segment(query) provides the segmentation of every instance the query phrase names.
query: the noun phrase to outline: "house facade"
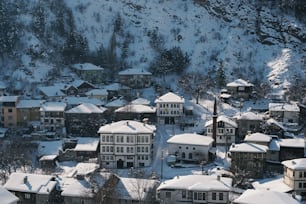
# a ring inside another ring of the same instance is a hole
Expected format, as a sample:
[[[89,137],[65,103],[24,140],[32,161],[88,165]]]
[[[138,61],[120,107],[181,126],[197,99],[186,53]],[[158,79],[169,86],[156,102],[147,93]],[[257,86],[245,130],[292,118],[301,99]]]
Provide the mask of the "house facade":
[[[16,109],[17,107],[17,124],[20,128],[21,127],[27,126],[30,121],[40,121],[40,108],[41,104],[45,101],[41,100],[20,100],[17,104]]]
[[[101,83],[103,82],[105,78],[104,69],[93,64],[89,63],[85,63],[83,64],[75,64],[70,67],[82,78],[82,79],[90,82],[91,83]]]
[[[236,143],[237,142],[241,142],[245,136],[249,131],[254,132],[259,132],[263,123],[263,118],[262,114],[251,112],[245,112],[235,115],[234,118],[238,126],[237,131]]]
[[[97,136],[97,131],[101,125],[106,123],[106,117],[105,115],[106,109],[102,107],[99,107],[93,104],[87,103],[83,103],[76,107],[70,109],[65,112],[65,118],[66,130],[68,134],[71,134],[75,136]]]
[[[246,177],[251,178],[262,178],[265,171],[266,163],[266,156],[268,149],[268,147],[264,145],[254,144],[256,143],[242,143],[240,144],[233,144],[231,145],[229,150],[231,159],[231,171],[238,174],[245,174]]]
[[[52,203],[58,203],[59,191],[57,191],[56,186],[57,182],[53,176],[45,175],[34,174],[22,173],[12,173],[9,178],[7,182],[5,183],[4,188],[13,193],[15,196],[19,198],[19,202],[23,204],[31,204]]]
[[[19,100],[19,97],[17,96],[1,96],[0,98],[1,116],[1,122],[3,126],[4,127],[9,128],[18,126],[17,125],[17,109],[16,107]]]
[[[212,146],[213,140],[211,137],[200,135],[193,133],[194,134],[189,133],[185,133],[183,134],[175,135],[171,137],[171,138],[167,140],[168,146],[168,155],[175,155],[177,161],[181,161],[196,162],[198,163],[203,162],[208,162],[209,160],[209,151]]]
[[[149,166],[152,160],[153,142],[153,138],[157,127],[136,121],[128,120],[125,121],[120,121],[105,125],[100,127],[98,131],[100,138],[100,156],[101,166],[107,168],[121,168],[142,167]]]
[[[284,180],[283,178],[284,183],[291,187],[296,194],[302,196],[303,201],[304,200],[306,199],[306,158],[299,158],[297,159],[287,160],[282,162],[284,169]]]
[[[155,100],[156,107],[157,123],[162,124],[176,124],[180,123],[182,118],[184,115],[184,108],[185,99],[171,92],[169,92]]]
[[[146,88],[151,86],[151,83],[152,73],[144,70],[142,69],[134,68],[132,69],[127,69],[122,71],[118,73],[120,83],[128,86],[132,88]]]
[[[240,98],[245,99],[249,99],[252,95],[254,85],[253,84],[246,81],[242,79],[238,79],[234,81],[227,84],[226,86],[228,91],[231,95],[234,98],[238,99]]]
[[[300,109],[298,105],[297,104],[279,103],[269,103],[269,109],[270,117],[271,117],[280,122],[285,123],[294,123],[299,124],[299,117]]]
[[[233,143],[235,143],[236,137],[236,130],[238,126],[236,122],[233,120],[223,115],[217,117],[217,122],[216,127],[217,125],[216,136],[216,145],[219,146],[224,146],[228,147],[229,146]],[[208,136],[212,137],[213,133],[213,120],[211,120],[206,122],[205,127],[207,131],[206,132]]]
[[[60,102],[46,102],[41,105],[40,112],[41,125],[41,129],[44,130],[51,132],[56,132],[60,134],[65,134],[64,127],[65,129],[65,115],[66,103]]]
[[[167,204],[184,203],[188,204],[195,203],[230,203],[229,195],[231,191],[232,179],[218,176],[198,175],[189,175],[185,176],[177,176],[171,180],[167,180],[161,183],[157,190],[157,200],[162,204]]]

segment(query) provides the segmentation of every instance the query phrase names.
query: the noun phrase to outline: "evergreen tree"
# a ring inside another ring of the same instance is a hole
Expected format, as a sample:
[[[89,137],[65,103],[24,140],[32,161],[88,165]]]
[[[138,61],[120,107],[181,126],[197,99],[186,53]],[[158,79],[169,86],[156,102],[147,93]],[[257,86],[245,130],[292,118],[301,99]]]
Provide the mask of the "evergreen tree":
[[[217,70],[217,76],[216,74],[217,80],[216,78],[218,88],[221,88],[225,86],[226,84],[226,76],[224,71],[224,67],[222,61],[221,63],[220,61],[219,66]]]

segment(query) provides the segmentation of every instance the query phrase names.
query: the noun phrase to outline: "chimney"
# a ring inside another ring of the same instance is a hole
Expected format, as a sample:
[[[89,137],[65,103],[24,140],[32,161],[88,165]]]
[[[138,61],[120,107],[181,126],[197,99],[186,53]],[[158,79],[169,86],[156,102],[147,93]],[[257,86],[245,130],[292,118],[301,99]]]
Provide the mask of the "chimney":
[[[28,181],[28,177],[26,175],[23,180],[23,181],[25,185]]]
[[[217,108],[216,99],[215,97],[214,103],[213,118],[213,122],[212,133],[212,137],[214,141],[213,140],[213,145],[211,146],[216,147],[216,141],[217,125],[217,116],[218,118],[217,112]]]

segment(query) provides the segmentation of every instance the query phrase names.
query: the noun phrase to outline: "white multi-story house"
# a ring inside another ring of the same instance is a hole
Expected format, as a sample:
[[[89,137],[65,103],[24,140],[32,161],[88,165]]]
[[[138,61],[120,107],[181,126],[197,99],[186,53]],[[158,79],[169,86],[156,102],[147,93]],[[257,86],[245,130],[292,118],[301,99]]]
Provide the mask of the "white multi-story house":
[[[175,155],[177,160],[180,161],[189,161],[197,162],[206,161],[206,163],[209,159],[209,151],[212,146],[213,140],[211,137],[200,135],[193,133],[185,133],[183,134],[175,135],[169,139],[167,140],[168,146],[168,154],[171,155]]]
[[[284,183],[288,185],[291,189],[292,188],[295,193],[302,196],[302,200],[306,198],[306,158],[300,158],[296,159],[288,160],[282,162],[282,163],[284,167]]]
[[[231,193],[232,179],[213,175],[210,176],[206,175],[188,175],[186,176],[177,176],[171,180],[167,180],[161,183],[157,190],[157,200],[162,204],[187,203],[185,204],[198,203],[230,203],[229,196],[230,191]]]
[[[237,127],[237,123],[233,120],[227,117],[222,115],[223,116],[218,116],[217,121],[216,140],[216,145],[219,146],[229,146],[233,143],[235,143],[236,130],[238,126]],[[207,130],[207,135],[212,137],[213,133],[213,120],[211,120],[206,122],[205,127]]]
[[[48,130],[46,131],[56,132],[60,134],[65,134],[65,119],[64,115],[66,107],[66,103],[60,102],[46,102],[41,105],[40,111],[41,117],[41,126],[42,130]]]
[[[299,117],[300,109],[298,105],[297,104],[281,103],[269,103],[269,110],[270,116],[280,122],[285,123],[294,123],[298,124],[299,122]]]
[[[154,125],[150,125],[148,124],[130,120],[116,122],[102,126],[98,131],[100,138],[100,158],[102,167],[111,168],[121,168],[142,167],[151,165],[153,146],[153,138],[155,134],[156,128]]]
[[[169,92],[161,96],[155,100],[157,117],[157,122],[160,124],[176,124],[180,122],[184,113],[184,105],[185,101],[183,97],[177,95],[171,92]]]

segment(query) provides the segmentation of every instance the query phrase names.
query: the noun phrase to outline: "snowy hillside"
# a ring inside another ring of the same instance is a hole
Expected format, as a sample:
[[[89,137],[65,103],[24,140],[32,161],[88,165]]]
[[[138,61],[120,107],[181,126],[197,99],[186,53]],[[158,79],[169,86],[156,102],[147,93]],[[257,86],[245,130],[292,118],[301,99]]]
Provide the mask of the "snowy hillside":
[[[33,82],[43,82],[59,76],[69,64],[76,61],[89,62],[117,71],[128,67],[150,69],[161,50],[168,50],[174,47],[178,47],[190,57],[186,72],[199,72],[205,76],[215,72],[222,65],[225,71],[227,81],[240,77],[259,83],[269,82],[272,87],[279,88],[286,86],[298,78],[304,78],[306,42],[306,23],[280,10],[279,6],[263,5],[249,1],[216,0],[198,1],[186,0],[182,1],[160,0],[67,0],[62,3],[58,1],[45,1],[31,0],[29,4],[18,3],[16,21],[23,26],[18,28],[19,39],[15,45],[13,56],[5,55],[1,60],[1,72],[13,79],[24,82],[21,86]],[[71,36],[72,31],[75,35]]]

